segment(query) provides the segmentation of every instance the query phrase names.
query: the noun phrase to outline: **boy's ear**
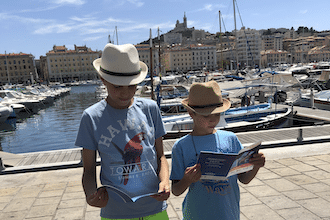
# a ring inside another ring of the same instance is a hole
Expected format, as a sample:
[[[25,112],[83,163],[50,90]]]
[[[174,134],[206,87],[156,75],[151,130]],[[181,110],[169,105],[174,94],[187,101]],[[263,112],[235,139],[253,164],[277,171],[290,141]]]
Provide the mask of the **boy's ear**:
[[[191,118],[193,115],[195,115],[195,112],[194,112],[189,109],[187,109],[187,111]]]
[[[103,79],[100,75],[100,78],[103,84],[105,84],[105,82],[104,77]]]

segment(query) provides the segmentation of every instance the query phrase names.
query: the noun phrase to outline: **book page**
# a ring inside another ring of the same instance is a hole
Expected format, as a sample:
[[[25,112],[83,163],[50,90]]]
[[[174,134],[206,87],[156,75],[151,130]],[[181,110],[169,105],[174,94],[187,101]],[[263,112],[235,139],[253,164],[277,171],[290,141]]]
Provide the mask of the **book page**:
[[[254,165],[250,163],[249,162],[250,157],[251,158],[253,154],[258,153],[259,149],[261,145],[261,141],[259,141],[249,146],[242,149],[239,153],[238,157],[234,162],[227,176],[227,177],[241,173],[247,172],[253,169]]]
[[[241,173],[246,172],[253,169],[253,165],[249,163],[249,159],[251,158],[254,153],[257,153],[261,145],[261,140],[251,145],[242,149],[238,154],[234,154],[217,152],[201,151],[198,159],[197,163],[201,164],[201,170],[202,174],[201,179],[216,180],[223,180],[233,175]]]
[[[208,152],[202,151],[199,156],[198,161],[197,163],[201,164],[201,170],[202,174],[201,179],[217,180],[221,180],[226,179],[226,177],[231,167],[237,156],[236,154],[227,154],[212,152]]]
[[[122,198],[125,203],[131,202],[135,202],[139,199],[145,197],[153,195],[158,195],[164,192],[157,192],[151,193],[140,195],[134,197],[130,197],[128,194],[121,190],[113,186],[109,185],[104,185],[102,186],[106,187],[114,192]]]

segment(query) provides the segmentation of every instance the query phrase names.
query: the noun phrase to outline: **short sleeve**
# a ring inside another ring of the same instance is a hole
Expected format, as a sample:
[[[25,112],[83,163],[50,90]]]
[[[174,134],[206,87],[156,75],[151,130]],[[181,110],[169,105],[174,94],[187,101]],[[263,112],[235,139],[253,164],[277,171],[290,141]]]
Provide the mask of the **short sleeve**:
[[[89,114],[88,114],[84,111],[82,115],[78,132],[75,144],[77,146],[92,150],[97,150],[98,143],[97,142],[94,136],[93,122]]]
[[[173,147],[172,150],[172,165],[170,179],[173,180],[180,180],[183,178],[184,174],[186,167],[185,169],[183,154],[182,149],[179,143],[177,142],[176,142]]]

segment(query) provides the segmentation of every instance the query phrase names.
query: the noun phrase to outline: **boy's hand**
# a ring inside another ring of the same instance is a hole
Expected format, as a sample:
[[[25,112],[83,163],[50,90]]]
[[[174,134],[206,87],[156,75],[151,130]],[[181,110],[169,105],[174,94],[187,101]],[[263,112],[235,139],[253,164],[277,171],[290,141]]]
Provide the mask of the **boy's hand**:
[[[263,153],[260,152],[255,154],[251,157],[253,158],[250,158],[249,163],[253,164],[254,166],[254,168],[258,168],[258,169],[264,166],[265,164],[265,157]]]
[[[164,181],[159,183],[159,194],[150,196],[151,197],[157,200],[158,201],[163,201],[168,199],[170,195],[170,188],[168,180],[167,182]]]
[[[198,182],[201,177],[201,175],[200,164],[195,164],[195,165],[191,167],[187,167],[185,171],[183,179],[189,183],[189,185],[192,183]]]
[[[87,196],[86,201],[87,199],[87,203],[91,206],[97,207],[101,208],[106,206],[108,201],[108,195],[107,191],[105,187],[100,187],[96,192],[91,195]]]

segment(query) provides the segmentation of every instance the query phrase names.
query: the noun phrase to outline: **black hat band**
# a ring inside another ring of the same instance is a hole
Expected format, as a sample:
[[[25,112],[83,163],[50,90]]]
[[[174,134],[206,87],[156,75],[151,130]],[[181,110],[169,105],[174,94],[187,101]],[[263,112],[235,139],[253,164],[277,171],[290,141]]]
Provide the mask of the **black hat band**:
[[[208,108],[211,107],[222,107],[223,105],[223,103],[217,103],[219,104],[204,105],[199,105],[193,106],[188,104],[188,106],[194,109]]]
[[[129,73],[121,73],[113,72],[103,69],[100,65],[100,70],[104,73],[109,75],[118,76],[133,76],[137,75],[141,73],[142,69],[138,70],[140,71]]]

